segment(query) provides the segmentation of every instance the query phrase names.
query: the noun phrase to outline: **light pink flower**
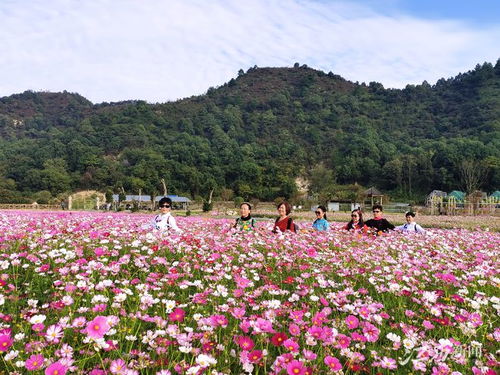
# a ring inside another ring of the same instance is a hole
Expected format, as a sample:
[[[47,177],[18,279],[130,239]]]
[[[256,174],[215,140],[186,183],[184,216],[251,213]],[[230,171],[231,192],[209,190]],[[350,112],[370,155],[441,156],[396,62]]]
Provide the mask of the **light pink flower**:
[[[106,333],[110,330],[110,327],[105,316],[97,316],[91,321],[87,323],[86,330],[87,335],[90,337],[97,339],[103,338]]]
[[[47,328],[46,334],[46,338],[48,342],[58,343],[63,335],[63,330],[60,326],[56,324],[57,325],[52,325]]]
[[[117,360],[112,361],[110,365],[110,369],[109,369],[112,374],[116,374],[120,375],[125,374],[128,372],[128,369],[125,361],[121,359],[115,359]]]

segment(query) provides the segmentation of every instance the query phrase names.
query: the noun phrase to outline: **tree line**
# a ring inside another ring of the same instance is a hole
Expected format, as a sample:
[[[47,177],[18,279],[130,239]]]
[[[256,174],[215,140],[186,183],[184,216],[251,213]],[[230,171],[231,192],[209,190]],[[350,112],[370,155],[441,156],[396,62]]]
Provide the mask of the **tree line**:
[[[0,202],[10,202],[43,196],[46,200],[78,189],[137,192],[154,195],[162,191],[161,178],[167,182],[169,192],[194,198],[207,196],[213,189],[216,196],[233,195],[248,199],[273,200],[277,197],[292,198],[297,194],[296,177],[309,181],[311,194],[328,198],[349,196],[349,186],[374,186],[393,196],[418,201],[434,189],[444,190],[465,189],[462,170],[465,163],[481,166],[480,187],[489,192],[500,187],[500,60],[495,64],[485,63],[468,72],[431,84],[409,85],[403,89],[386,89],[379,83],[354,83],[332,73],[326,73],[295,64],[293,68],[250,68],[219,88],[210,88],[206,94],[173,102],[152,104],[141,101],[93,104],[78,94],[64,93],[25,92],[0,99]]]

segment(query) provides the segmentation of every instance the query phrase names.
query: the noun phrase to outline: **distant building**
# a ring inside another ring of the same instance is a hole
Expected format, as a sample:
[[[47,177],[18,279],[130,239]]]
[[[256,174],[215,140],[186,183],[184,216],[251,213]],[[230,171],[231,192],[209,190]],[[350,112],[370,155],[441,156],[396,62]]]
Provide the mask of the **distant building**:
[[[440,203],[442,204],[444,200],[447,196],[448,195],[446,192],[438,190],[434,190],[427,196],[426,201],[426,206],[429,207],[434,206],[432,205],[436,203]]]
[[[119,202],[119,195],[114,193],[113,198],[113,202],[118,203],[125,205],[125,207],[130,206],[135,203],[139,204],[140,207],[143,207],[151,203],[151,195],[125,195],[125,201]],[[189,198],[176,195],[168,195],[166,196],[172,200],[174,210],[175,209],[188,209],[191,202]],[[160,199],[164,197],[163,195],[159,196],[156,196],[154,200],[156,206]]]
[[[450,198],[454,198],[458,203],[462,203],[465,201],[466,195],[464,192],[456,190],[450,192],[447,197],[448,199]]]

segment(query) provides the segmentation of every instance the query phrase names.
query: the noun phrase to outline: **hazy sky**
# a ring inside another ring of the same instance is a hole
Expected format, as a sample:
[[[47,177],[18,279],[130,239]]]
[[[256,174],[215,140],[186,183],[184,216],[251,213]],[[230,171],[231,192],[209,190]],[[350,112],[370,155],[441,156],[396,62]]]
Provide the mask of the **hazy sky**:
[[[327,72],[331,71],[353,81],[366,82],[377,81],[388,87],[402,88],[407,84],[418,84],[425,80],[432,84],[441,77],[448,78],[469,70],[486,61],[495,64],[500,55],[500,0],[275,0],[0,0],[0,97],[28,90],[64,91],[77,92],[94,102],[142,99],[151,102],[162,102],[205,93],[209,87],[219,86],[236,76],[239,69],[246,70],[255,65],[262,67],[290,67],[296,62]]]

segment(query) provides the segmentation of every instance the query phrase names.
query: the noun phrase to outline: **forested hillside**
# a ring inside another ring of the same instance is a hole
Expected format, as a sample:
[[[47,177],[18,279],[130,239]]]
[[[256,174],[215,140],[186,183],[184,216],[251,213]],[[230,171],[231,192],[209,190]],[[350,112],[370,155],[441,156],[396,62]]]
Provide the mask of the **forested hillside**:
[[[318,71],[297,64],[292,68],[252,68],[218,88],[210,88],[205,95],[162,104],[149,104],[143,101],[93,104],[78,94],[64,93],[28,92],[0,98],[0,201],[14,201],[49,190],[52,196],[79,189],[119,190],[122,186],[127,192],[155,193],[162,191],[160,179],[164,178],[171,193],[204,197],[213,187],[217,195],[229,188],[239,197],[272,200],[278,196],[291,197],[296,192],[295,179],[301,177],[311,181],[311,192],[335,196],[338,186],[356,183],[363,186],[374,186],[395,196],[417,199],[433,189],[448,191],[462,187],[461,167],[465,161],[482,170],[482,190],[491,191],[500,188],[500,60],[494,65],[486,63],[453,78],[440,80],[435,84],[408,85],[404,90],[386,89],[379,83],[361,84],[350,82],[335,74]]]

